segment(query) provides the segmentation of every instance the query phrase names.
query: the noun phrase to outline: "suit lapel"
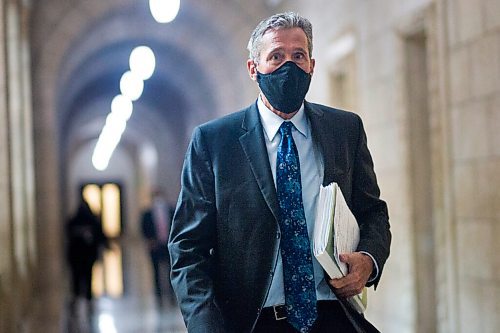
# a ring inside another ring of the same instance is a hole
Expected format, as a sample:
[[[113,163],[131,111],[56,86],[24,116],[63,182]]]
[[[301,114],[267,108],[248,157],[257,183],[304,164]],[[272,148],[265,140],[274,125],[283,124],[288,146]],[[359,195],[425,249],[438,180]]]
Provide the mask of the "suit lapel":
[[[251,166],[252,171],[265,200],[276,219],[278,219],[278,207],[276,191],[270,167],[262,125],[260,120],[256,103],[255,103],[247,109],[242,125],[245,132],[239,139],[243,150]],[[338,177],[342,174],[342,170],[337,170],[335,160],[335,144],[334,140],[335,132],[335,124],[328,123],[323,111],[305,100],[305,112],[310,121],[313,141],[322,161],[323,169],[323,185],[325,186],[334,181],[338,181]]]
[[[324,116],[324,112],[310,103],[305,102],[305,112],[309,119],[311,124],[312,137],[316,148],[319,152],[322,160],[323,170],[323,185],[326,186],[335,180],[336,171],[335,166],[335,143],[333,139],[335,132],[333,124],[328,124]]]
[[[262,125],[260,120],[256,102],[252,106],[247,109],[242,125],[242,128],[246,131],[239,139],[242,148],[250,164],[253,173],[264,198],[275,218],[278,220],[278,207],[276,191],[268,157]]]

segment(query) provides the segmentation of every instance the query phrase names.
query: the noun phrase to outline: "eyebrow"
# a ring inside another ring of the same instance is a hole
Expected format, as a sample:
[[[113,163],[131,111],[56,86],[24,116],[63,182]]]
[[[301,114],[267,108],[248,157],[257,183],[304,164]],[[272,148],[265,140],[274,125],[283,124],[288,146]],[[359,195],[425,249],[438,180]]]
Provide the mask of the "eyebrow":
[[[269,51],[269,55],[271,55],[276,52],[284,51],[284,48],[281,46],[280,46],[273,49],[271,49],[270,53]],[[300,47],[293,49],[293,52],[298,52],[298,51],[302,52],[306,54],[308,54],[308,50],[301,47]]]
[[[270,50],[269,55],[278,51],[283,51],[283,47],[279,46],[281,47],[277,47]]]

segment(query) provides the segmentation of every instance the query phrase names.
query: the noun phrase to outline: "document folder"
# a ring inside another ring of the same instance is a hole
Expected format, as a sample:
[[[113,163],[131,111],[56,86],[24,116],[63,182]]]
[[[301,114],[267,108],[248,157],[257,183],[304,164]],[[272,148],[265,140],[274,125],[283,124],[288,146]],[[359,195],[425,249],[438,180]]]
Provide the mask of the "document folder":
[[[337,183],[332,183],[325,187],[321,186],[318,200],[315,224],[313,238],[313,252],[316,258],[330,278],[340,278],[348,274],[348,268],[346,264],[340,261],[339,255],[345,253],[351,253],[356,251],[359,240],[359,227],[355,218],[348,206],[342,193],[340,188]],[[366,287],[363,292],[355,296],[348,298],[348,302],[361,314],[365,311],[367,304],[367,300]]]

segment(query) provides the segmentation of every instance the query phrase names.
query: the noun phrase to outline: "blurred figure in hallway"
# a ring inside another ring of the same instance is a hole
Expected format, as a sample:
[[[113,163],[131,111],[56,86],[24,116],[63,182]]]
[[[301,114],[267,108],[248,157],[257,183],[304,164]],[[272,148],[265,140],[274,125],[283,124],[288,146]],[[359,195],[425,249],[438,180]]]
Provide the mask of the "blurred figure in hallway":
[[[91,286],[92,278],[92,269],[94,264],[100,256],[101,248],[107,244],[107,239],[103,232],[99,218],[94,214],[86,201],[82,197],[77,211],[73,217],[69,220],[66,226],[67,250],[67,258],[71,272],[72,284],[72,294],[71,307],[73,311],[79,298],[86,300],[87,306],[90,313],[93,308],[92,299],[92,290]]]
[[[167,203],[162,190],[156,189],[152,195],[152,207],[143,212],[142,217],[142,232],[147,244],[152,264],[156,302],[159,307],[163,307],[167,298],[171,306],[175,303],[175,297],[170,282],[170,268],[168,248],[167,245],[173,210]]]

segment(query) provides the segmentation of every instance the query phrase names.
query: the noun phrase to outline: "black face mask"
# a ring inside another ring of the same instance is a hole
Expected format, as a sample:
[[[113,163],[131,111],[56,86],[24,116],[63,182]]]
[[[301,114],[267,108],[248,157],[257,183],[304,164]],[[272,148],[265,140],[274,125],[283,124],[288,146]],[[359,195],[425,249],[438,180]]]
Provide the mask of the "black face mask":
[[[303,102],[311,81],[311,74],[307,73],[304,71],[292,61],[288,61],[273,72],[267,74],[263,74],[257,71],[257,81],[262,92],[273,107],[277,110],[287,114],[292,113],[298,110]]]

